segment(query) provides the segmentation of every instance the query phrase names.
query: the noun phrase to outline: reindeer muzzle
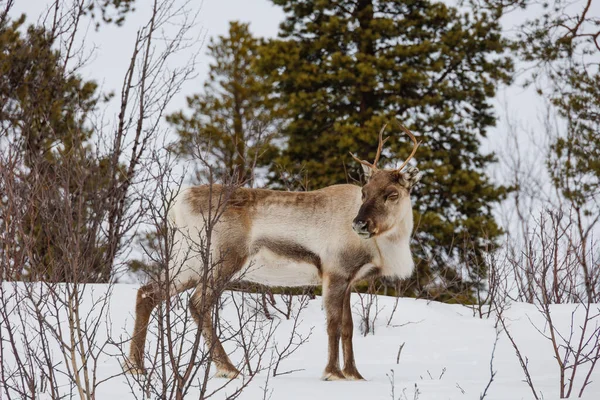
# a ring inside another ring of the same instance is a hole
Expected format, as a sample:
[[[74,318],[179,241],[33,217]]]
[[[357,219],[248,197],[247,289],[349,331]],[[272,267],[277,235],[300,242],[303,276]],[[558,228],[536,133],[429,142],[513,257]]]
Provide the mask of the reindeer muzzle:
[[[368,222],[354,219],[352,226],[354,231],[362,238],[367,239],[371,237],[372,235],[368,228]]]

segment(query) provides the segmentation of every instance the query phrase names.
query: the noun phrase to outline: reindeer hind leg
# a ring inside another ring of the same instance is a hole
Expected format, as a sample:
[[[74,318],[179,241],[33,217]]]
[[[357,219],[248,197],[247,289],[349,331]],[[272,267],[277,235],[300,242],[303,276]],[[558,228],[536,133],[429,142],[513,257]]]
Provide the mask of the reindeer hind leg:
[[[125,361],[124,369],[129,373],[138,374],[145,374],[144,359],[145,345],[149,323],[152,311],[169,296],[176,295],[195,286],[195,284],[192,280],[185,283],[169,285],[168,294],[164,293],[168,290],[158,282],[153,282],[145,285],[138,289],[136,301],[136,313],[134,330],[131,341],[129,357]]]
[[[217,369],[216,377],[232,379],[238,376],[240,372],[233,364],[225,351],[213,325],[213,310],[222,292],[235,273],[242,268],[246,259],[246,253],[240,250],[245,247],[239,244],[236,246],[231,246],[231,249],[235,248],[237,251],[229,250],[215,269],[199,282],[190,302],[190,310],[198,326],[201,331],[212,359]]]
[[[144,352],[148,326],[151,314],[154,309],[164,298],[161,294],[159,283],[151,283],[141,287],[137,292],[135,315],[135,320],[134,331],[131,340],[129,358],[125,360],[125,367],[127,372],[138,374],[145,374],[144,359]]]
[[[218,299],[219,293],[209,288],[209,285],[199,284],[190,301],[190,310],[192,315],[203,335],[207,347],[211,355],[212,360],[217,368],[216,377],[232,379],[237,377],[240,373],[239,371],[232,363],[224,349],[220,340],[214,328],[212,319],[213,313],[213,309]]]

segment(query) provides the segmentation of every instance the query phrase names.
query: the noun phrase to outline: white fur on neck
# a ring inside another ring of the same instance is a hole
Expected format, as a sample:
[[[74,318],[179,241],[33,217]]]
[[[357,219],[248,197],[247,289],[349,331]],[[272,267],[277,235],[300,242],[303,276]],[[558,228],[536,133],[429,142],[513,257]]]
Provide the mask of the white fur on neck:
[[[410,248],[410,242],[413,226],[413,218],[410,200],[407,196],[403,201],[406,202],[403,208],[406,212],[397,224],[392,230],[381,237],[376,239],[377,246],[383,259],[381,263],[381,275],[403,279],[410,277],[414,269],[414,263]]]
[[[395,277],[400,279],[404,279],[410,277],[414,269],[414,264],[410,250],[409,237],[398,240],[392,241],[386,238],[384,238],[377,240],[377,244],[381,253],[381,257],[383,258],[381,265],[381,272],[382,276]]]

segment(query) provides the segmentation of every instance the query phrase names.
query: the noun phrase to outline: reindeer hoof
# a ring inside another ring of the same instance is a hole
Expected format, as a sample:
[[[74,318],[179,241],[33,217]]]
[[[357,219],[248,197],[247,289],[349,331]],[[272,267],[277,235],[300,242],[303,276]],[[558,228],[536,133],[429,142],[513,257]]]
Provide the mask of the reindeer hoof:
[[[330,381],[345,380],[346,378],[339,370],[337,371],[326,371],[321,379],[325,381]]]
[[[217,378],[225,378],[230,380],[233,379],[237,378],[240,374],[240,372],[236,369],[232,370],[228,369],[217,369],[217,371],[214,377]]]
[[[348,380],[353,380],[357,381],[361,380],[363,381],[366,379],[356,370],[348,371],[344,370],[343,373],[344,377]]]
[[[121,363],[123,371],[126,373],[134,375],[146,375],[146,369],[142,366],[138,366],[128,358],[125,358]]]

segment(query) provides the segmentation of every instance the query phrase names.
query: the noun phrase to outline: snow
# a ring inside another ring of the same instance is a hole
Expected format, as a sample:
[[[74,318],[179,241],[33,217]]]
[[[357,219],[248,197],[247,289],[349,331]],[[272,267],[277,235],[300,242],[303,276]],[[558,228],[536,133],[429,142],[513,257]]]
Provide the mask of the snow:
[[[327,358],[327,336],[321,298],[317,296],[300,313],[298,332],[306,337],[312,329],[310,339],[280,365],[279,371],[300,370],[289,374],[272,377],[266,382],[268,371],[261,371],[240,394],[240,399],[263,399],[265,385],[272,399],[391,399],[394,392],[394,399],[479,399],[490,378],[490,359],[496,335],[495,318],[481,318],[468,307],[406,298],[400,300],[389,327],[387,323],[394,306],[395,298],[380,296],[377,301],[380,312],[375,323],[375,333],[364,336],[360,333],[359,296],[353,293],[354,313],[354,345],[357,367],[367,381],[345,381],[325,382],[320,380]],[[551,344],[539,333],[545,329],[544,319],[532,304],[513,303],[505,313],[511,333],[527,360],[535,387],[546,399],[559,398],[559,375]],[[118,284],[109,289],[107,285],[91,285],[85,290],[80,317],[89,323],[101,322],[114,340],[128,339],[133,327],[136,285]],[[500,333],[492,369],[497,372],[485,399],[529,399],[533,397],[513,349],[505,334]],[[133,394],[126,377],[121,375],[110,379],[98,387],[96,398],[143,398],[140,389]],[[107,346],[98,360],[98,380],[120,373],[122,358],[116,347]],[[570,329],[571,317],[576,322],[582,318],[582,310],[572,305],[552,306],[552,317],[562,329]],[[279,324],[269,342],[287,343],[294,322],[274,313]],[[257,295],[229,293],[220,317],[231,322],[238,317],[232,299],[251,298]],[[596,369],[583,398],[600,399],[600,370]],[[242,362],[242,354],[232,340],[223,343],[234,363]],[[227,398],[244,381],[239,377],[212,398]],[[4,363],[14,363],[6,337],[6,326],[2,326]],[[16,290],[23,290],[25,284],[4,282],[2,287],[4,299]],[[92,307],[93,299],[101,299],[107,290],[109,294],[109,307],[102,315],[98,306]],[[147,350],[156,344],[156,320],[151,324]],[[14,328],[23,326],[14,312],[8,319]],[[227,382],[223,379],[211,379],[208,386],[213,389]],[[102,343],[108,334],[106,329],[99,329],[96,341]],[[198,388],[193,388],[185,398],[198,398]],[[61,318],[61,329],[68,330],[68,318]],[[195,328],[187,333],[186,340],[193,341]],[[61,353],[55,342],[52,351],[56,357]],[[29,315],[26,323],[35,325],[35,317]],[[404,343],[400,358],[396,363],[398,349]],[[183,301],[173,311],[186,309]],[[261,326],[266,330],[270,322],[264,319]],[[51,398],[50,393],[40,393],[40,398]],[[65,384],[65,394],[72,393]],[[277,305],[284,304],[279,297]]]

